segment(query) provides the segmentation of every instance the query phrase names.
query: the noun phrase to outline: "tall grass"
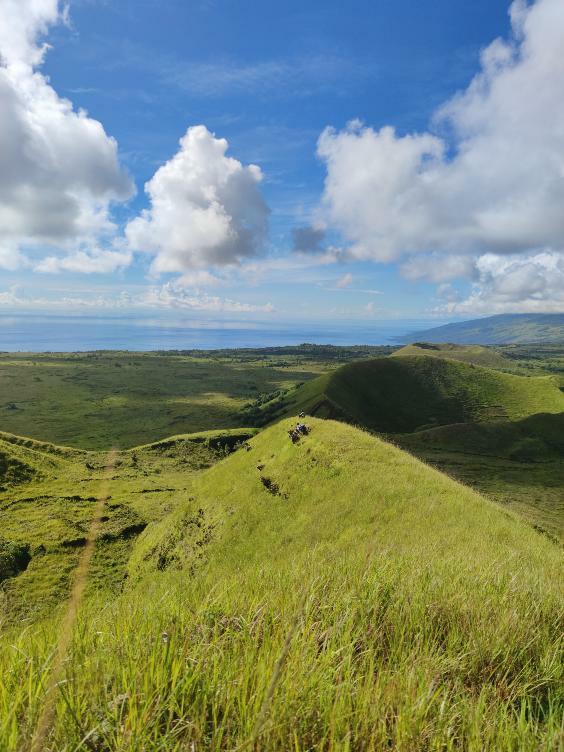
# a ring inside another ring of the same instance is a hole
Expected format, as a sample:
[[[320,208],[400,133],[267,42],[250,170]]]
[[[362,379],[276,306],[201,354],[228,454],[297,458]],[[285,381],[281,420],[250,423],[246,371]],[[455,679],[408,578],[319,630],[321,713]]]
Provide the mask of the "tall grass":
[[[461,585],[467,573],[406,559],[390,562],[389,557],[335,556],[331,566],[315,553],[278,571],[257,567],[219,583],[210,576],[187,582],[171,574],[111,604],[91,603],[78,624],[64,679],[59,685],[56,722],[46,750],[160,750],[223,749],[368,750],[508,750],[557,749],[562,737],[560,642],[562,613],[553,599],[517,589],[511,577],[473,579],[472,593]],[[56,624],[5,640],[1,650],[0,737],[3,751],[25,749],[44,702],[49,663],[57,635]]]
[[[125,592],[117,600],[94,594],[79,616],[63,670],[46,752],[69,752],[86,749],[107,752],[222,750],[398,750],[408,752],[434,750],[557,750],[563,741],[563,695],[561,554],[557,547],[494,505],[396,449],[350,427],[330,422],[311,421],[313,432],[296,446],[287,439],[287,421],[252,438],[249,450],[238,452],[201,476],[184,511],[147,529],[137,546],[136,564]],[[4,752],[26,751],[44,704],[59,628],[58,618],[22,631],[5,632],[0,639],[0,749]],[[183,513],[197,532],[180,540],[176,534]],[[268,490],[261,481],[261,473],[273,481],[279,491]],[[200,518],[214,533],[201,536]],[[165,571],[159,571],[160,561],[171,562]]]

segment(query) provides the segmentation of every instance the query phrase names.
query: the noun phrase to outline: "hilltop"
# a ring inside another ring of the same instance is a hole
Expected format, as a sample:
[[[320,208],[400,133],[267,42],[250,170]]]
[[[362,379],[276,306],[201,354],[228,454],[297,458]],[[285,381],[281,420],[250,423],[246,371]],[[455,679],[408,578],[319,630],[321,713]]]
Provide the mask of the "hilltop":
[[[562,602],[557,580],[561,561],[559,549],[512,515],[393,446],[346,424],[310,419],[311,434],[293,445],[286,433],[293,421],[282,421],[248,440],[242,448],[192,477],[189,492],[176,496],[172,509],[150,524],[134,545],[124,593],[92,592],[79,624],[57,707],[52,749],[76,748],[87,735],[98,749],[297,749],[475,749],[554,748],[559,732],[558,686],[562,667],[557,658]],[[56,621],[11,637],[0,646],[0,735],[8,752],[25,745],[42,703],[48,663],[58,633]],[[163,466],[162,482],[170,482]]]
[[[461,322],[456,322],[408,335],[402,341],[410,341],[414,339],[438,343],[475,344],[516,344],[531,343],[564,342],[564,312],[555,314],[502,314],[480,319]]]
[[[393,353],[393,357],[418,356],[430,356],[450,359],[496,369],[506,369],[511,370],[516,367],[511,360],[492,348],[479,345],[458,345],[450,343],[437,343],[415,342],[399,349]]]
[[[404,353],[396,356],[353,362],[315,379],[262,407],[266,418],[303,411],[311,415],[338,419],[384,433],[400,433],[421,430],[438,425],[500,419],[517,419],[540,412],[555,413],[564,411],[564,396],[555,377],[549,376],[526,377],[497,371],[444,357]]]
[[[425,529],[425,545],[433,547],[433,541],[462,540],[482,552],[483,542],[476,537],[478,530],[498,526],[504,529],[507,544],[523,550],[537,537],[532,531],[525,532],[522,524],[477,494],[425,465],[400,449],[359,429],[339,422],[308,418],[310,433],[296,444],[289,440],[288,431],[295,423],[295,419],[286,419],[264,430],[248,441],[245,450],[234,453],[199,476],[193,484],[191,501],[146,531],[136,546],[131,572],[137,576],[159,569],[159,557],[178,542],[176,527],[180,521],[199,512],[216,531],[208,549],[222,566],[228,561],[238,570],[253,566],[256,561],[269,557],[275,560],[328,545],[335,551],[346,547],[352,539],[376,548],[386,547],[391,537],[400,551],[413,551],[416,537]],[[192,551],[184,549],[183,555],[171,557],[176,568],[186,568],[191,562]]]
[[[433,345],[417,343],[397,351],[392,357],[357,361],[325,374],[276,398],[245,417],[259,425],[299,412],[358,425],[384,436],[442,470],[523,515],[535,526],[560,540],[564,539],[564,455],[558,438],[564,413],[564,391],[557,365],[554,375],[548,375],[535,365],[535,377],[520,375],[531,371],[491,349],[479,346]],[[502,365],[504,370],[478,366],[476,362]]]

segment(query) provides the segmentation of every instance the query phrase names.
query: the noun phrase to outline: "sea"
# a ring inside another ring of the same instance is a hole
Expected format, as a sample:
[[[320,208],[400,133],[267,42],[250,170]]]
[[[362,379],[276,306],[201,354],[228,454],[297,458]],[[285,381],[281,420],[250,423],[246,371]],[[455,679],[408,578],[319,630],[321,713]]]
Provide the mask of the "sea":
[[[436,319],[432,320],[349,321],[286,323],[214,320],[199,320],[169,317],[144,318],[99,316],[38,314],[16,314],[1,313],[0,318],[0,352],[71,352],[101,350],[121,350],[140,351],[243,348],[257,348],[296,345],[303,343],[343,345],[373,345],[400,344],[405,336],[445,323]]]

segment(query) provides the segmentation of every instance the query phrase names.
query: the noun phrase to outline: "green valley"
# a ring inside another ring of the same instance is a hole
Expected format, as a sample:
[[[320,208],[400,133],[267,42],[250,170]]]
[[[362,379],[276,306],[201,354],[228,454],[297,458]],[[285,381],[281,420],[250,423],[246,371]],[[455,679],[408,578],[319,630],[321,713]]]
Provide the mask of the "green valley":
[[[306,381],[349,360],[387,354],[394,349],[389,347],[369,347],[343,348],[327,346],[305,345],[257,350],[195,351],[139,353],[104,351],[85,353],[0,353],[0,426],[2,430],[51,442],[86,449],[108,449],[112,446],[126,448],[176,434],[239,427],[242,420],[239,413],[249,402],[271,398],[292,386]]]

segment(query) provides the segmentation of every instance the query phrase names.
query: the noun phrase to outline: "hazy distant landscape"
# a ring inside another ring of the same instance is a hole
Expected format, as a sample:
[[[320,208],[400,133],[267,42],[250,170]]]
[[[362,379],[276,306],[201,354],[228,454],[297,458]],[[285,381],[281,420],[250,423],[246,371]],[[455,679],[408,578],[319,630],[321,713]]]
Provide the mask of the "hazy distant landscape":
[[[445,343],[452,342],[460,344],[492,344],[496,345],[511,344],[527,344],[557,342],[562,342],[564,323],[564,314],[504,314],[470,321],[457,322],[422,330],[416,333],[423,339],[438,343]],[[414,333],[402,338],[408,342],[413,341]]]
[[[256,321],[249,322],[228,320],[204,320],[170,316],[146,318],[81,315],[8,315],[0,313],[0,352],[71,352],[97,350],[151,351],[156,350],[213,350],[229,348],[262,348],[272,346],[290,346],[305,342],[346,346],[362,344],[372,345],[397,344],[408,330],[425,328],[432,322],[421,320],[405,320],[370,322],[354,321],[335,321],[330,324],[319,322],[280,322],[273,328],[272,322]]]

